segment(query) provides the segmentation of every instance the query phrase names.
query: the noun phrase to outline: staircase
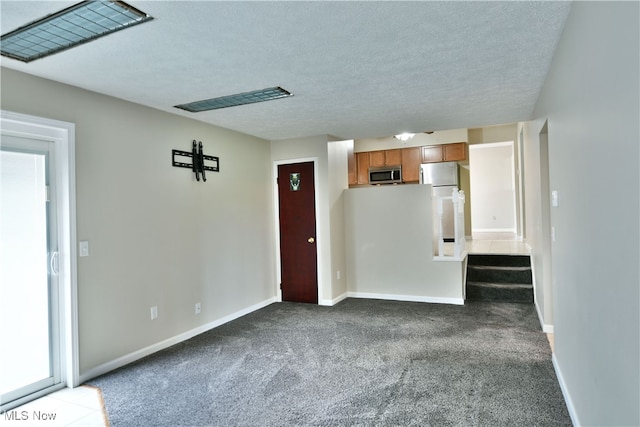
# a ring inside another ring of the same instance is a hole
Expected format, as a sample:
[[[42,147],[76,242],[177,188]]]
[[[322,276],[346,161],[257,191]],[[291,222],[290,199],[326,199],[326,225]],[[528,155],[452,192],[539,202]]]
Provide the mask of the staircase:
[[[466,295],[467,300],[503,302],[533,303],[533,287],[530,255],[491,255],[469,254],[467,268]]]

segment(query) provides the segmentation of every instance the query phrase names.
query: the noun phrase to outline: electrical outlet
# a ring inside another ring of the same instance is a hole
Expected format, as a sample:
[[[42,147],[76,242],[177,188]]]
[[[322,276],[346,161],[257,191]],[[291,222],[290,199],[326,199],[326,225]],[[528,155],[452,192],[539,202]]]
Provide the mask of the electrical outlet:
[[[195,304],[195,314],[197,315],[201,313],[201,303],[199,302]]]
[[[151,316],[151,320],[153,320],[157,319],[158,315],[158,308],[157,306],[153,306],[150,308]]]

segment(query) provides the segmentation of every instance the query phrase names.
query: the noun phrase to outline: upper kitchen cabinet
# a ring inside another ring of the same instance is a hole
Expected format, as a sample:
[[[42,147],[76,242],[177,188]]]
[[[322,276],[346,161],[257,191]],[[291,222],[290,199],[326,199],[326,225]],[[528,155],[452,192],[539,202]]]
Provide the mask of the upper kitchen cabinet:
[[[378,151],[374,151],[368,152],[369,158],[369,166],[372,167],[380,167],[385,166],[385,154],[384,150],[380,150]]]
[[[442,162],[444,157],[443,152],[442,145],[435,145],[433,146],[425,146],[421,147],[422,149],[422,163]]]
[[[370,159],[369,152],[360,152],[355,154],[356,180],[356,184],[369,184],[369,175],[368,171],[370,166]]]
[[[401,149],[392,149],[388,150],[383,150],[373,151],[369,152],[369,166],[372,167],[397,166],[401,165],[402,159]]]
[[[468,158],[468,148],[467,143],[463,142],[458,143],[444,144],[441,145],[425,146],[422,147],[422,163],[444,162],[453,161],[466,161]]]
[[[369,184],[369,168],[402,166],[402,183],[419,183],[420,164],[425,163],[446,162],[450,161],[457,162],[466,162],[468,158],[468,147],[466,142],[439,145],[408,147],[404,148],[381,150],[353,153],[348,153],[349,186],[356,186]]]
[[[357,184],[357,179],[356,160],[355,155],[352,143],[347,152],[348,174],[348,185],[351,186]]]
[[[402,174],[403,182],[408,183],[419,182],[419,175],[421,160],[421,147],[410,147],[408,148],[404,148],[401,150],[402,166]]]
[[[447,144],[443,145],[443,157],[444,161],[466,161],[468,158],[468,147],[467,143],[462,142],[458,143]]]
[[[402,150],[400,149],[391,149],[389,150],[385,150],[385,166],[397,166],[402,164]]]

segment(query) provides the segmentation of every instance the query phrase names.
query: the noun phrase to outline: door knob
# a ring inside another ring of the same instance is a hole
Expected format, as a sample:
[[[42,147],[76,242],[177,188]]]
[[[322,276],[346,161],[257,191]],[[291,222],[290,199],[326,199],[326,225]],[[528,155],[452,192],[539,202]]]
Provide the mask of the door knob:
[[[316,240],[312,237],[309,237],[308,239],[308,243],[314,243],[315,241]]]

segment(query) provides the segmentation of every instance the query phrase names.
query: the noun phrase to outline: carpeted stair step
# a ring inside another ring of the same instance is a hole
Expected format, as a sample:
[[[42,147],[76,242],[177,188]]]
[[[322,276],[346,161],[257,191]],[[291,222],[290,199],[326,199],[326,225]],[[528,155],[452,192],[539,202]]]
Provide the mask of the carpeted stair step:
[[[468,265],[496,266],[530,267],[530,255],[500,255],[478,254],[468,254]]]
[[[473,282],[500,283],[515,283],[532,284],[532,274],[530,266],[505,266],[483,265],[467,265],[467,280]]]
[[[533,284],[503,283],[469,282],[468,280],[466,290],[466,298],[469,300],[485,301],[504,302],[533,303]]]
[[[471,254],[468,258],[467,271],[466,298],[472,300],[502,302],[511,302],[532,303],[534,298],[533,291],[533,281],[530,256],[526,255],[503,255]]]

